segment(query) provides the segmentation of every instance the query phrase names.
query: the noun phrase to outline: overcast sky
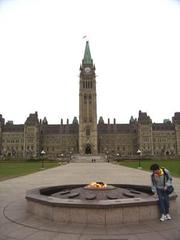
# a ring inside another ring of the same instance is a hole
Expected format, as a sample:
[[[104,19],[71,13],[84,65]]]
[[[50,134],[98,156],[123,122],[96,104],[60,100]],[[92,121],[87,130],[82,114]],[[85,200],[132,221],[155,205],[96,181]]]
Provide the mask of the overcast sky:
[[[0,111],[6,121],[13,120],[15,124],[24,123],[29,114],[38,111],[39,118],[46,116],[49,123],[59,124],[61,118],[68,119],[72,122],[73,117],[79,115],[79,67],[83,58],[86,40],[89,40],[91,53],[96,69],[97,79],[97,111],[98,119],[102,115],[106,123],[109,117],[112,123],[114,117],[118,123],[128,123],[131,115],[137,118],[139,110],[147,112],[153,122],[163,122],[163,119],[171,119],[175,112],[180,111],[180,1],[170,0],[39,0],[0,0]],[[82,39],[84,35],[88,35],[86,39]]]

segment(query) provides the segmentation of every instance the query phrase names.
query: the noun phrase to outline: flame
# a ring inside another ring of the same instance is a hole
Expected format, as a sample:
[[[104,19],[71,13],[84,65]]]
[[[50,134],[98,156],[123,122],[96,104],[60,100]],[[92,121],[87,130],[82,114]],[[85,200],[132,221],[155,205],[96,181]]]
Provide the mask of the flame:
[[[102,182],[91,182],[90,184],[85,187],[90,188],[106,188],[107,186],[107,184],[105,184]]]

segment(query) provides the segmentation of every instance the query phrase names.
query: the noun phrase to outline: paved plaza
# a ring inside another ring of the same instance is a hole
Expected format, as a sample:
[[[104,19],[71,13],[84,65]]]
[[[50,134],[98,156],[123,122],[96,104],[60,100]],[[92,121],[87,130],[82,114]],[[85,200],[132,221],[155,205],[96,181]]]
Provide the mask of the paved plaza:
[[[60,224],[36,217],[26,211],[26,203],[25,196],[26,190],[38,187],[65,184],[85,184],[94,181],[102,181],[106,183],[131,184],[138,184],[149,185],[150,181],[150,173],[142,170],[129,168],[101,161],[92,164],[90,160],[86,162],[87,163],[79,161],[55,168],[20,177],[0,182],[0,240],[148,240],[152,239],[157,240],[180,240],[180,200],[178,196],[177,200],[178,212],[171,221],[160,222],[159,219],[152,221],[144,221],[143,223],[135,224],[102,225],[70,224]],[[173,182],[177,193],[180,197],[180,178],[174,178]]]

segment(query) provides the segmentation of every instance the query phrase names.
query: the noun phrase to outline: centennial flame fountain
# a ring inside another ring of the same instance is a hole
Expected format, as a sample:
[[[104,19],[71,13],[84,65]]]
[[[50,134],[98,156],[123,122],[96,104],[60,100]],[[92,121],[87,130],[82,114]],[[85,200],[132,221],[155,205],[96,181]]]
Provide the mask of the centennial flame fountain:
[[[155,219],[159,217],[159,214],[157,204],[157,199],[153,197],[150,186],[121,184],[106,184],[102,182],[93,182],[89,184],[84,184],[53,186],[41,188],[38,188],[27,191],[26,197],[27,201],[27,207],[28,211],[41,217],[49,219],[53,221],[69,223],[105,224],[134,223],[146,220]],[[176,213],[176,198],[177,196],[174,192],[170,197],[171,205],[171,212],[172,214]]]

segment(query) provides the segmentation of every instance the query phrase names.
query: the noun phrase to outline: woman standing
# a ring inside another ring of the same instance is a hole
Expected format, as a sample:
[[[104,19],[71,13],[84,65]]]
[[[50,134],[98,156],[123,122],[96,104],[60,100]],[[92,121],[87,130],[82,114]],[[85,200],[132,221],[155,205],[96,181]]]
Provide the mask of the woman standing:
[[[157,164],[153,164],[152,166],[151,164],[150,170],[152,171],[151,180],[151,184],[152,192],[155,194],[157,194],[159,201],[159,208],[161,216],[160,221],[171,220],[171,217],[169,213],[169,195],[167,191],[167,187],[170,186],[172,186],[172,178],[168,170],[167,169],[159,168],[161,167]]]

